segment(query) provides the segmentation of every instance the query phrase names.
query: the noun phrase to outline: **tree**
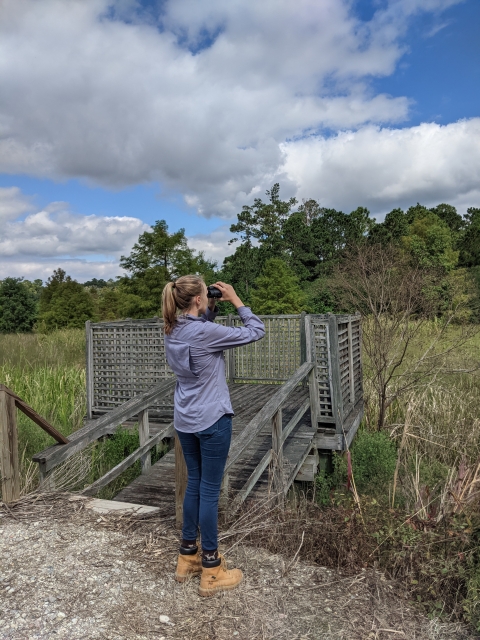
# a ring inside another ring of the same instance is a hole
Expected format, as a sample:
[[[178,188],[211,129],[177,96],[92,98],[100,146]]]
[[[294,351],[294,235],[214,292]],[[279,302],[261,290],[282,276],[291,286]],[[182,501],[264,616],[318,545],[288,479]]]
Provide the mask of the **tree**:
[[[265,264],[261,274],[257,279],[255,283],[255,288],[252,294],[252,305],[255,312],[261,314],[293,314],[298,313],[302,310],[304,303],[304,295],[300,288],[298,279],[295,275],[288,267],[284,261],[278,258],[270,258]]]
[[[37,302],[35,296],[24,283],[22,278],[16,278],[6,277],[0,284],[0,333],[5,333],[28,332],[32,330],[37,317]]]
[[[427,210],[425,213],[416,217],[410,225],[408,235],[402,239],[404,245],[418,264],[427,268],[432,267],[440,267],[446,272],[451,270],[457,265],[459,253],[453,249],[454,240],[451,230],[446,223],[442,220],[433,212]]]
[[[363,328],[363,346],[365,357],[365,371],[371,382],[376,399],[377,417],[377,428],[381,429],[385,425],[388,409],[395,401],[418,386],[425,384],[445,370],[446,357],[466,342],[472,335],[471,326],[464,325],[448,341],[443,341],[447,328],[463,311],[468,302],[452,290],[450,294],[451,304],[435,324],[430,322],[427,331],[425,325],[437,314],[439,299],[432,294],[436,285],[446,279],[443,272],[411,260],[410,256],[398,246],[364,244],[353,246],[348,249],[342,261],[336,268],[334,285],[338,296],[342,299],[344,307],[350,311],[360,311],[364,317]]]
[[[480,208],[471,207],[467,209],[467,213],[465,219],[465,229],[463,237],[460,243],[460,264],[469,267],[475,267],[480,265]]]
[[[43,290],[40,300],[39,329],[48,332],[60,328],[83,328],[86,321],[94,319],[94,304],[93,299],[87,289],[67,275],[64,270],[58,268],[48,280],[46,286]]]
[[[269,197],[269,202],[265,203],[259,198],[255,198],[253,206],[245,205],[237,217],[237,223],[230,226],[231,232],[239,235],[244,245],[252,247],[252,240],[256,240],[260,247],[263,261],[281,255],[285,249],[285,244],[283,234],[283,224],[290,214],[292,208],[297,202],[295,198],[291,198],[287,201],[281,201],[279,195],[280,187],[277,183],[266,193]],[[236,242],[239,237],[235,237],[229,242]]]
[[[152,230],[142,233],[133,248],[129,256],[122,256],[119,265],[132,275],[120,278],[119,282],[121,292],[137,298],[129,298],[132,308],[130,317],[145,317],[159,312],[162,290],[167,282],[180,276],[192,273],[202,275],[208,283],[215,280],[216,263],[205,258],[203,252],[196,252],[188,246],[184,228],[172,234],[168,233],[168,225],[163,219],[155,223]]]

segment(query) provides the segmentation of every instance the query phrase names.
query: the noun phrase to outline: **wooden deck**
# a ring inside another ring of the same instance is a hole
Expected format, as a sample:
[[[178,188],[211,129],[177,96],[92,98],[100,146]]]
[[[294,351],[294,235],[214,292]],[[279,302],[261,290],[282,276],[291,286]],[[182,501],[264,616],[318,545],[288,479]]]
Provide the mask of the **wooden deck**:
[[[116,496],[114,500],[159,507],[162,514],[171,515],[175,514],[175,461],[173,448],[151,468],[148,474],[140,476]],[[233,421],[233,439],[241,432],[267,402],[279,389],[279,385],[253,384],[237,384],[229,384],[232,403],[235,413]],[[229,479],[229,490],[232,494],[232,499],[241,490],[254,470],[272,445],[272,427],[268,423],[246,449],[230,470]],[[286,439],[284,447],[284,470],[286,482],[291,484],[297,472],[310,450],[315,435],[311,425],[309,410]],[[283,406],[282,420],[284,427],[297,411],[308,399],[309,393],[306,387],[298,385]],[[269,486],[267,469],[261,476],[249,498],[254,499],[266,494]],[[155,429],[152,424],[151,435]]]

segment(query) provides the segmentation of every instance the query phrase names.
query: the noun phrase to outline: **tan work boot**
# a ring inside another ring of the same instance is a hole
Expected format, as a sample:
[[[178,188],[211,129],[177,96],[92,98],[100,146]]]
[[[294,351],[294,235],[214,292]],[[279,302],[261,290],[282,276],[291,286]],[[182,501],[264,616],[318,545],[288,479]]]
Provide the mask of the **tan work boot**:
[[[202,559],[201,552],[198,552],[192,555],[187,555],[179,554],[176,568],[175,579],[179,582],[184,582],[188,577],[202,573]]]
[[[221,591],[233,589],[239,585],[243,578],[243,574],[241,570],[237,569],[228,570],[226,566],[226,562],[223,556],[219,553],[219,557],[221,561],[219,566],[213,567],[203,567],[198,594],[205,597],[212,596],[216,593]]]

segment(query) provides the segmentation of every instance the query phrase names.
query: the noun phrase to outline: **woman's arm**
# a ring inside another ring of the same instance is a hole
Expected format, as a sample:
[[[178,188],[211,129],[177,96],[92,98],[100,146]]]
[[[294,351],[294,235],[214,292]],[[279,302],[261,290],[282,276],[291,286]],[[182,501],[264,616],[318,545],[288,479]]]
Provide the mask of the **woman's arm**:
[[[249,307],[241,306],[237,310],[244,325],[243,327],[228,327],[213,323],[207,323],[203,324],[202,340],[201,346],[209,351],[214,352],[247,344],[259,340],[265,336],[265,328],[263,322],[253,313]]]

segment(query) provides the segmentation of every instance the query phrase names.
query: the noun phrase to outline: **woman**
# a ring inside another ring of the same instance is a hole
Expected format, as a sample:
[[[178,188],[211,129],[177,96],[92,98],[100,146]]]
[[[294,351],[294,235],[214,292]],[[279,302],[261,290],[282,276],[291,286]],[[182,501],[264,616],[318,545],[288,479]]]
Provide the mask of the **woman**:
[[[207,287],[200,276],[188,275],[166,285],[162,297],[162,310],[164,321],[166,359],[177,377],[174,401],[174,425],[184,453],[188,474],[188,482],[184,500],[182,539],[175,578],[182,583],[189,575],[201,573],[199,595],[209,596],[219,591],[235,588],[242,581],[242,572],[238,569],[227,570],[223,557],[218,553],[218,503],[222,479],[231,439],[233,411],[226,382],[223,350],[254,342],[262,338],[265,333],[264,324],[240,299],[232,286],[221,282],[214,283],[222,294],[222,300],[231,302],[236,308],[244,327],[227,327],[214,323],[218,310],[213,299],[207,298]],[[199,527],[202,539],[202,553],[198,552],[197,537]]]

